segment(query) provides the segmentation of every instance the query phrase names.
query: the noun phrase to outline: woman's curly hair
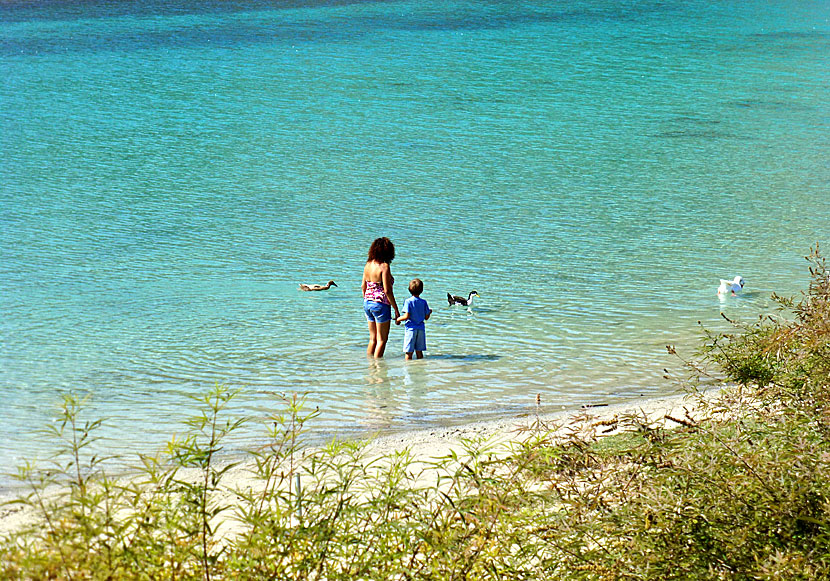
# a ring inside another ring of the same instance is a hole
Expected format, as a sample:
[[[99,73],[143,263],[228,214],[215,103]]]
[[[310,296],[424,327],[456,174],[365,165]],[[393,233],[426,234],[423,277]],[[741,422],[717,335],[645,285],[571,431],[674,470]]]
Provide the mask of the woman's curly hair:
[[[390,239],[386,237],[381,237],[374,240],[369,250],[368,257],[368,261],[372,261],[380,263],[390,263],[395,257],[395,249],[394,245]]]

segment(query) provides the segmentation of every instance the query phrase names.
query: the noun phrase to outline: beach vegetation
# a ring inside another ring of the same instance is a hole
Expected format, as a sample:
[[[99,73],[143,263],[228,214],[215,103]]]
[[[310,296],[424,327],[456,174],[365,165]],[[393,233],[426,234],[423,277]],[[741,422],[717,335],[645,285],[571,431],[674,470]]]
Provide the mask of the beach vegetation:
[[[7,579],[326,579],[422,579],[439,580],[614,579],[637,580],[698,579],[830,579],[830,277],[817,247],[809,254],[809,288],[798,298],[774,297],[778,310],[748,323],[733,320],[730,333],[705,333],[701,352],[687,360],[690,376],[681,378],[687,393],[685,410],[655,419],[641,412],[602,419],[590,416],[554,422],[540,418],[506,445],[482,439],[465,440],[462,449],[425,462],[406,450],[376,456],[364,442],[335,441],[326,446],[311,447],[306,438],[318,411],[307,409],[301,396],[284,396],[278,413],[260,420],[227,417],[235,392],[221,385],[197,400],[186,434],[155,455],[142,455],[130,477],[108,473],[108,460],[91,452],[100,421],[83,421],[84,403],[68,395],[52,431],[58,453],[48,465],[25,464],[15,476],[27,490],[13,502],[32,517],[0,539],[0,577]],[[229,437],[245,421],[261,421],[264,431],[259,447],[240,459],[224,451]],[[246,478],[230,480],[228,475],[243,470]],[[721,387],[703,390],[717,380]]]

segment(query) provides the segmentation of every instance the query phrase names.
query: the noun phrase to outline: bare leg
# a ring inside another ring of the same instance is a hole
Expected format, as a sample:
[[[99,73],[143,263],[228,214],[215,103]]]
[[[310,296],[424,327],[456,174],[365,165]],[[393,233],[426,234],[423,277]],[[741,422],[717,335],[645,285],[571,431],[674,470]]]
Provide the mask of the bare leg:
[[[412,353],[407,352],[406,354],[405,352],[405,360],[412,360]]]
[[[374,356],[377,346],[378,335],[377,328],[377,324],[373,321],[369,321],[368,326],[370,337],[367,349],[367,356]]]
[[[388,321],[383,323],[376,323],[377,330],[376,337],[376,345],[374,355],[378,359],[383,357],[389,333],[391,321]]]
[[[423,351],[417,351],[415,352],[417,359],[423,359],[424,356]]]

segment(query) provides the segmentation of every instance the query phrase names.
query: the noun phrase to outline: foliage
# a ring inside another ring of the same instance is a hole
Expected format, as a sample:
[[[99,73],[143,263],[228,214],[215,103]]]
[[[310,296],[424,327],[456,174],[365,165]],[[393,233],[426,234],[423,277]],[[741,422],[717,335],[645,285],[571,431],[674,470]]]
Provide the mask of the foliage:
[[[285,398],[282,412],[265,420],[266,444],[248,454],[249,479],[234,489],[225,483],[229,473],[243,469],[222,457],[223,443],[243,420],[223,419],[235,393],[220,385],[202,398],[186,435],[155,456],[141,456],[136,477],[117,479],[105,473],[106,461],[88,452],[100,422],[81,422],[82,402],[68,396],[52,435],[60,442],[58,454],[47,467],[23,466],[17,476],[30,490],[16,501],[40,518],[0,541],[0,577],[10,579],[499,579],[829,579],[830,570],[830,281],[818,248],[810,256],[811,286],[800,300],[776,298],[782,311],[749,324],[735,322],[735,333],[706,336],[702,360],[693,364],[698,374],[720,373],[734,384],[714,398],[688,386],[693,410],[657,423],[642,415],[619,417],[614,424],[536,425],[510,449],[479,440],[465,442],[465,450],[424,464],[405,451],[374,458],[364,444],[340,441],[315,450],[304,444],[304,434],[317,413],[304,411],[302,398]],[[622,427],[612,435],[599,437],[596,433]]]

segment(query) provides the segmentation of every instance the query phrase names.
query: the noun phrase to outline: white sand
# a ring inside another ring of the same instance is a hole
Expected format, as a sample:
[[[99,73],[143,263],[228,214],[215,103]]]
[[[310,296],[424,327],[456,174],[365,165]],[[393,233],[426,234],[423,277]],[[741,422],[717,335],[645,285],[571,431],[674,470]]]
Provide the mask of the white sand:
[[[545,406],[541,405],[542,413],[467,424],[448,428],[436,428],[408,432],[375,438],[369,442],[369,452],[380,455],[409,448],[414,458],[442,457],[454,450],[459,453],[463,448],[462,440],[484,438],[496,445],[522,439],[539,424],[545,429],[569,429],[580,430],[593,429],[600,435],[617,431],[609,430],[616,419],[636,414],[653,422],[660,421],[668,414],[682,419],[687,409],[691,414],[700,407],[695,399],[701,397],[676,394],[610,405],[584,406],[578,409],[563,410],[555,412],[544,412]]]

